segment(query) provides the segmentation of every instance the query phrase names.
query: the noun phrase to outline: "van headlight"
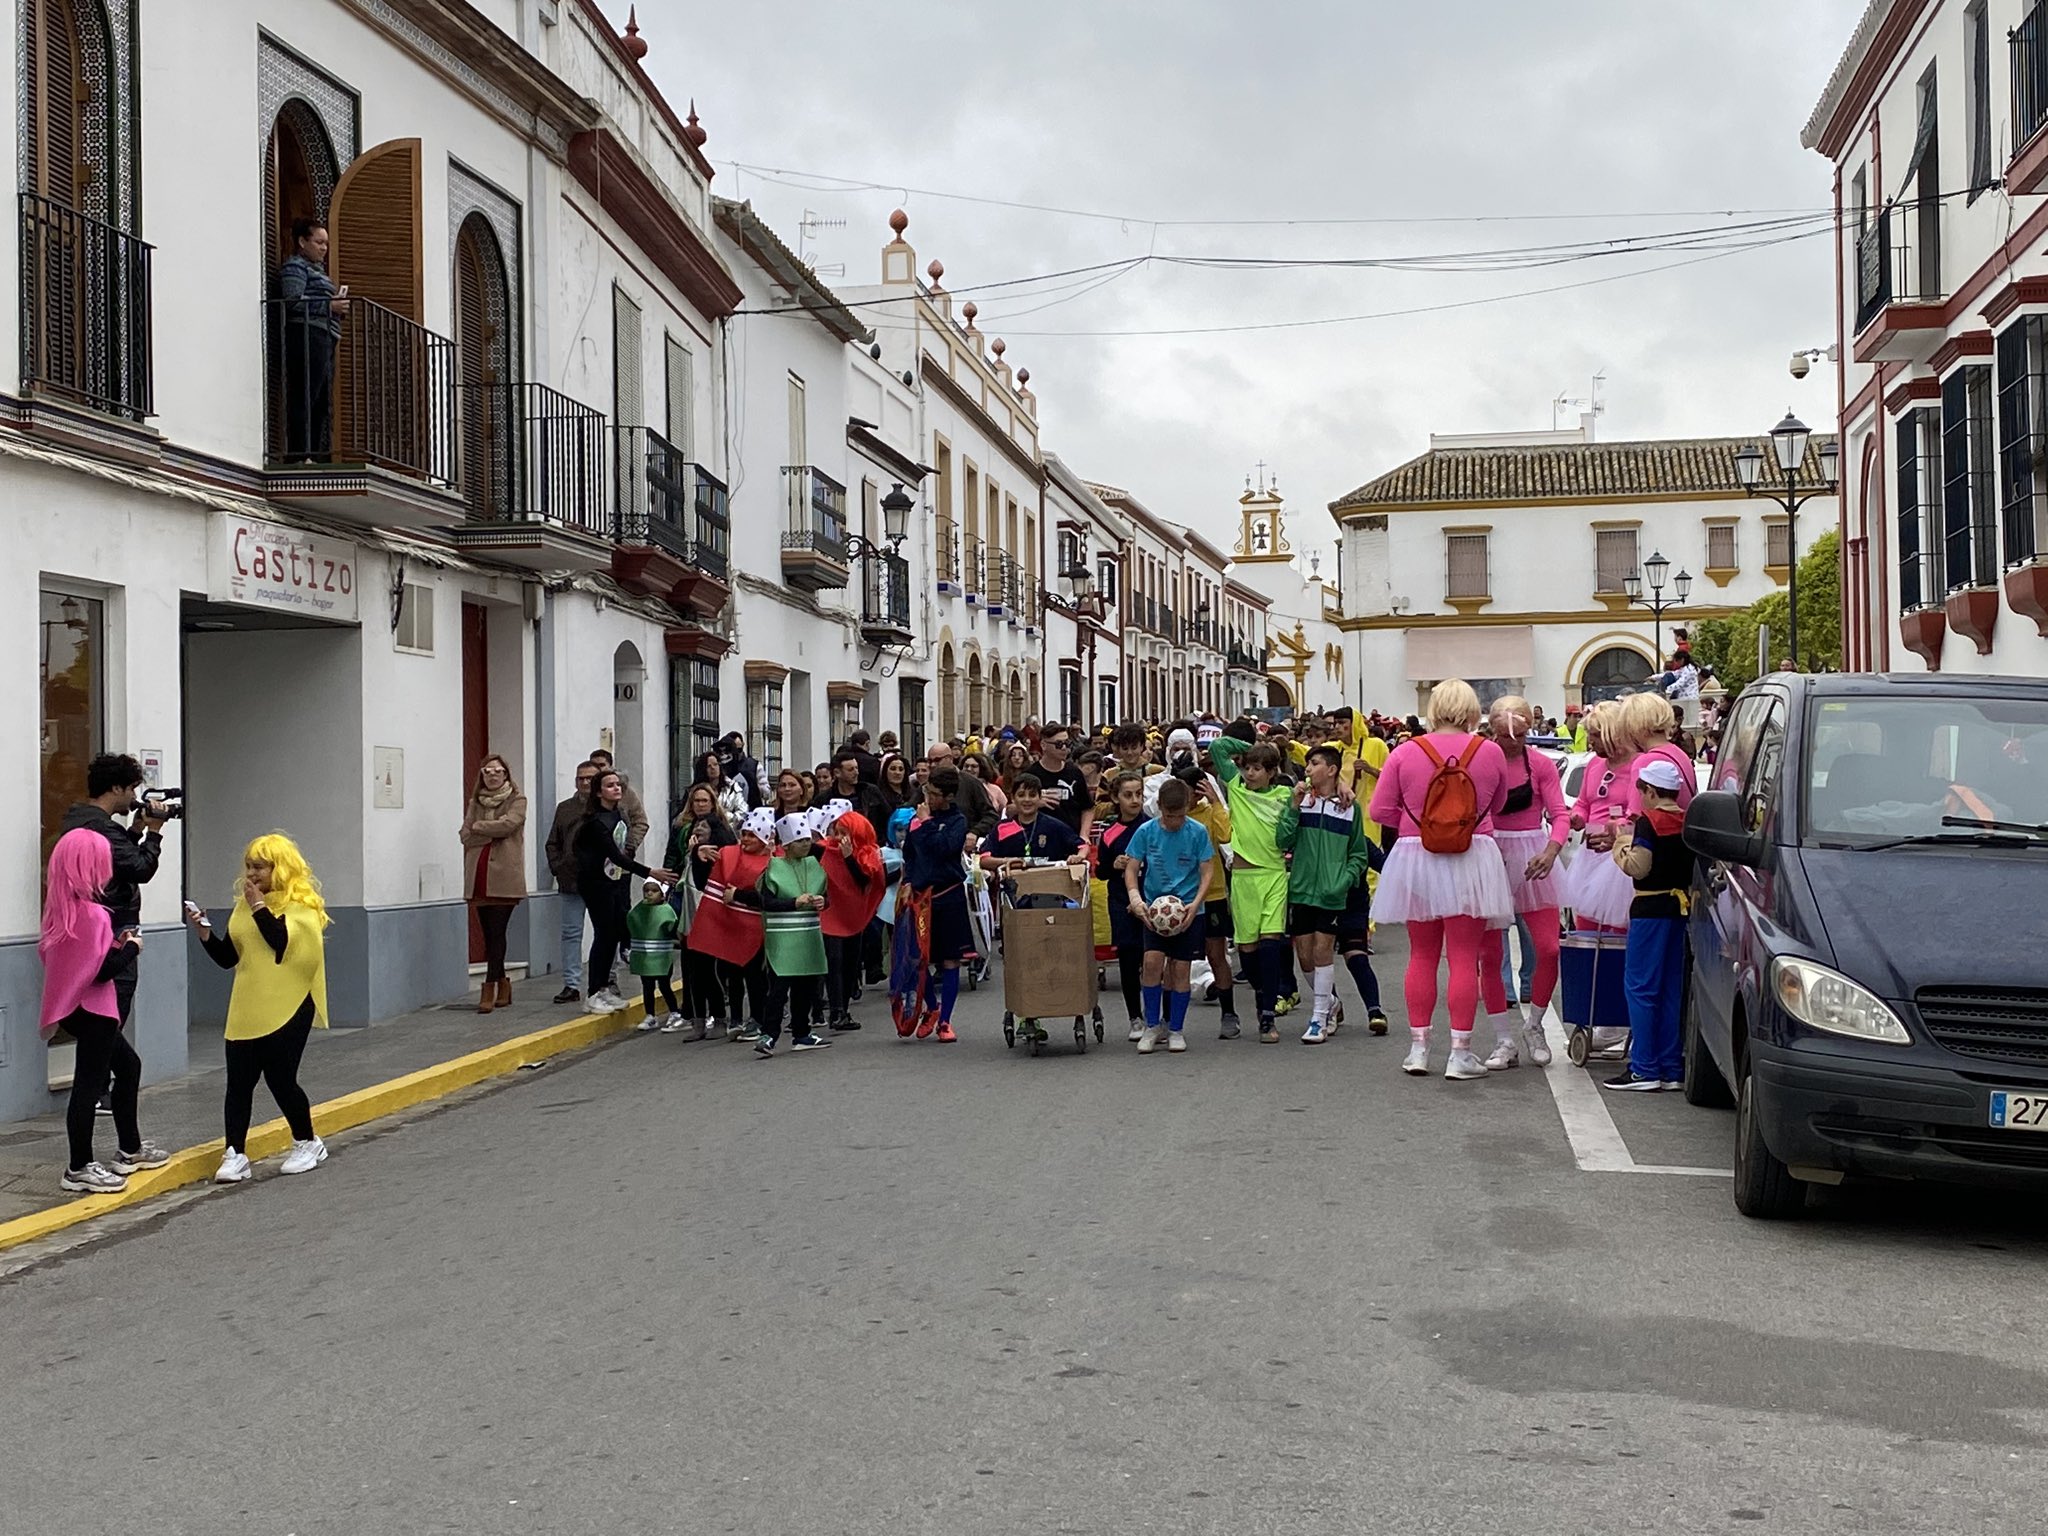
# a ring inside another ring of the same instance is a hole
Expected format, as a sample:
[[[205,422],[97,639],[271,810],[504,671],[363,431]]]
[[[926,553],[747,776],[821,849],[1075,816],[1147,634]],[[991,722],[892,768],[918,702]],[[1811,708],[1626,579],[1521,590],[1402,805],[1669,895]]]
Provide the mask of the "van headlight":
[[[1883,1043],[1909,1045],[1913,1039],[1902,1021],[1885,1003],[1868,990],[1835,971],[1808,961],[1781,957],[1771,962],[1770,981],[1779,1005],[1797,1021],[1821,1031]]]

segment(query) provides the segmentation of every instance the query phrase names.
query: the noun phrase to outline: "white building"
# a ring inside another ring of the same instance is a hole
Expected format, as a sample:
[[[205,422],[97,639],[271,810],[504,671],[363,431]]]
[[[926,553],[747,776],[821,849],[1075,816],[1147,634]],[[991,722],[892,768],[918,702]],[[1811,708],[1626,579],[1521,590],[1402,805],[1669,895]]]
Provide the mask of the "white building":
[[[1233,573],[1224,584],[1225,629],[1223,638],[1227,657],[1226,707],[1220,712],[1231,718],[1248,712],[1266,709],[1272,704],[1266,663],[1271,650],[1268,629],[1271,599]]]
[[[1045,572],[1048,550],[1042,518],[1044,477],[1029,370],[1012,371],[1002,338],[987,338],[975,325],[979,307],[970,299],[955,309],[954,296],[943,287],[944,265],[934,259],[919,277],[914,249],[904,237],[909,219],[899,210],[890,217],[894,237],[882,252],[882,283],[843,291],[841,296],[875,336],[884,370],[917,392],[916,458],[930,470],[917,523],[930,531],[931,580],[920,588],[935,596],[931,635],[936,661],[936,730],[946,738],[1042,717],[1045,711]]]
[[[743,290],[717,254],[701,125],[672,111],[592,2],[153,0],[145,6],[30,0],[37,26],[17,29],[14,112],[22,239],[0,243],[0,269],[22,298],[0,317],[0,497],[13,507],[14,553],[0,584],[0,689],[41,728],[5,737],[0,772],[41,800],[40,836],[17,827],[0,860],[0,1119],[42,1111],[69,1067],[35,1033],[40,859],[94,752],[132,750],[190,799],[143,906],[150,934],[134,1025],[151,1079],[186,1066],[186,1026],[219,1018],[226,979],[175,933],[180,896],[225,904],[246,838],[280,826],[298,838],[326,886],[331,1006],[337,1023],[377,1020],[465,992],[473,959],[456,826],[481,756],[501,752],[529,797],[529,889],[513,934],[513,960],[551,969],[559,940],[540,859],[550,813],[581,756],[606,744],[644,793],[657,825],[714,722],[738,724],[742,671],[725,614],[733,581],[759,557],[731,536],[715,337]],[[324,220],[352,303],[335,342],[331,409],[275,282],[299,218]],[[904,413],[900,396],[876,433],[890,454]],[[845,399],[821,431],[843,443]],[[832,389],[866,399],[838,362]]]
[[[1078,475],[1053,453],[1043,455],[1046,474],[1043,523],[1053,538],[1054,559],[1048,567],[1046,646],[1058,683],[1050,703],[1055,718],[1084,729],[1121,722],[1124,661],[1122,614],[1124,561],[1132,536],[1129,521],[1110,509]],[[1075,572],[1086,572],[1086,582],[1076,584]]]
[[[1281,493],[1261,466],[1256,487],[1249,480],[1238,504],[1239,530],[1230,565],[1232,580],[1260,594],[1266,601],[1260,630],[1269,640],[1263,651],[1264,686],[1254,707],[1285,711],[1330,707],[1347,701],[1345,648],[1339,622],[1343,612],[1341,594],[1323,574],[1320,548],[1297,549]]]
[[[733,623],[745,696],[749,751],[766,770],[813,767],[862,725],[920,742],[925,732],[929,657],[903,665],[922,630],[912,600],[929,565],[922,541],[894,551],[886,544],[883,503],[891,495],[914,500],[925,471],[916,461],[916,393],[874,362],[866,327],[746,204],[713,199],[718,251],[744,291],[743,305],[727,322],[722,359],[732,452]]]
[[[1403,714],[1419,709],[1435,681],[1463,676],[1486,698],[1517,691],[1553,713],[1643,682],[1659,660],[1659,621],[1624,590],[1659,553],[1668,561],[1667,596],[1676,600],[1680,572],[1688,577],[1689,600],[1664,614],[1660,644],[1669,647],[1671,626],[1730,615],[1784,583],[1789,572],[1787,519],[1772,503],[1749,499],[1738,486],[1734,455],[1750,438],[1595,443],[1573,431],[1432,438],[1430,450],[1330,503],[1343,535],[1345,618],[1356,707]],[[1824,499],[1812,508],[1812,526],[1826,526],[1835,509]],[[1818,440],[1809,445],[1808,481],[1819,476]]]
[[[1870,0],[1801,138],[1833,162],[1838,224],[1836,350],[1841,407],[1844,638],[1848,666],[1884,670],[1911,665],[1970,672],[2048,674],[2048,378],[2048,16],[2035,0]]]
[[[1124,672],[1123,703],[1127,718],[1155,722],[1169,721],[1189,714],[1188,655],[1179,617],[1187,556],[1186,529],[1161,518],[1121,487],[1090,482],[1091,493],[1124,519],[1132,534],[1126,546],[1123,573],[1124,600],[1121,616]]]

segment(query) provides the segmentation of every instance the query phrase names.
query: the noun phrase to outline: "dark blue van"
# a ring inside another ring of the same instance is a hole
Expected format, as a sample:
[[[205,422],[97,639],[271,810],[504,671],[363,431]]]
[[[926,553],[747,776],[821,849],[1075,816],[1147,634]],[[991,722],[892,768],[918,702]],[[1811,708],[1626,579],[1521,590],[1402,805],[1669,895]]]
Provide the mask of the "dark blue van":
[[[1839,1184],[1845,1175],[1958,1181],[2048,1190],[2048,679],[1945,675],[1772,675],[1748,687],[1732,710],[1709,782],[1689,807],[1684,837],[1699,859],[1690,917],[1692,965],[1685,1020],[1685,1096],[1692,1104],[1736,1106],[1735,1203],[1746,1216],[1783,1217],[1804,1209],[1807,1183]]]

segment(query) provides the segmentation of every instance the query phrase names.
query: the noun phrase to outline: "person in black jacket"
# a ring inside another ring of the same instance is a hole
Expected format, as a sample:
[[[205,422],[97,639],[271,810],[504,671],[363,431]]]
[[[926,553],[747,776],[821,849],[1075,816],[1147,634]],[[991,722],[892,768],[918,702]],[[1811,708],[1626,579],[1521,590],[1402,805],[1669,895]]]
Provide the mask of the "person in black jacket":
[[[113,875],[100,899],[109,908],[115,933],[141,929],[141,886],[153,880],[160,863],[162,822],[150,817],[145,809],[126,827],[114,818],[137,811],[145,775],[138,760],[130,754],[103,754],[92,759],[87,770],[87,799],[72,806],[62,820],[65,832],[84,826],[106,838],[112,855]],[[129,1023],[137,982],[136,969],[132,964],[113,977],[122,1025]]]
[[[628,1006],[612,984],[614,968],[626,938],[626,917],[631,901],[631,877],[653,877],[668,885],[677,878],[673,871],[639,864],[627,850],[632,830],[623,812],[624,782],[617,769],[602,769],[593,785],[590,811],[578,825],[573,844],[577,867],[577,884],[592,921],[593,936],[587,962],[588,1001],[594,1012],[616,1012]]]
[[[725,778],[742,782],[748,797],[748,809],[771,803],[766,783],[758,763],[747,754],[741,733],[734,731],[727,734],[715,746]]]

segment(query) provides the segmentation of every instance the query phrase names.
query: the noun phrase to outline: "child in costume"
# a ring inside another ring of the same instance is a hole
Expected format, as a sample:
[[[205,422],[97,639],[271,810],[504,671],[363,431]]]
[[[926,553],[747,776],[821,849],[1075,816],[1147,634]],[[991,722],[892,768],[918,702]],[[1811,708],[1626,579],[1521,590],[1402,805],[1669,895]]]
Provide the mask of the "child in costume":
[[[1279,1042],[1276,1018],[1281,992],[1290,985],[1292,968],[1287,949],[1288,872],[1275,838],[1280,816],[1292,798],[1291,788],[1279,778],[1283,763],[1281,751],[1269,743],[1253,743],[1233,734],[1234,725],[1211,744],[1212,763],[1225,791],[1233,829],[1230,904],[1241,969],[1252,983],[1262,1043]]]
[[[759,909],[740,903],[739,893],[752,888],[766,869],[775,832],[775,815],[769,808],[759,807],[745,815],[737,844],[720,848],[712,863],[688,937],[689,950],[715,959],[724,996],[726,1039],[752,1042],[760,1038],[758,1022],[765,1012],[766,974],[763,959],[764,924]]]
[[[651,878],[644,881],[642,899],[627,915],[628,970],[640,980],[645,1015],[636,1028],[643,1033],[665,1028],[672,1033],[682,1029],[682,1018],[671,983],[678,951],[679,918],[660,881]],[[657,986],[667,1010],[665,1014],[656,1007]]]
[[[825,824],[814,851],[827,876],[827,904],[820,919],[828,962],[829,1029],[836,1032],[856,1031],[861,1027],[850,1015],[850,1004],[860,977],[864,936],[878,911],[886,890],[885,869],[874,826],[864,814],[850,809],[835,814],[837,800],[824,812]]]
[[[898,975],[893,986],[898,1034],[950,1043],[958,1038],[950,1022],[959,991],[959,965],[974,948],[963,882],[967,821],[954,802],[960,786],[959,770],[943,767],[932,770],[926,786],[926,816],[910,826],[905,835],[903,880],[899,903]]]
[[[764,925],[764,949],[768,975],[766,1007],[755,1052],[763,1059],[774,1055],[787,1007],[792,1021],[792,1051],[824,1049],[831,1041],[810,1031],[807,1024],[817,988],[828,969],[820,916],[827,903],[825,869],[812,854],[814,838],[825,827],[825,811],[799,810],[778,818],[775,830],[780,847],[752,888],[736,894],[741,903],[762,909]]]

